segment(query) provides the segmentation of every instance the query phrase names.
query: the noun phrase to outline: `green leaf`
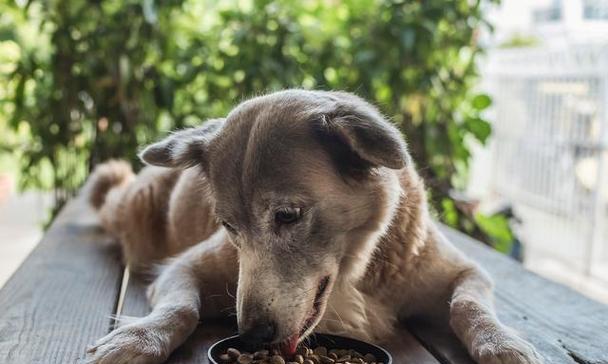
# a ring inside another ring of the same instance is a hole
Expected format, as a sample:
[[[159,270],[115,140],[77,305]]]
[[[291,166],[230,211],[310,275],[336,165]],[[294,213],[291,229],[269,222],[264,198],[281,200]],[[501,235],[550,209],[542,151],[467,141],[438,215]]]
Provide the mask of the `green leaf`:
[[[96,1],[94,7],[81,0],[62,0],[59,7],[42,0],[26,0],[34,5],[29,11],[15,2],[0,2],[0,40],[12,39],[21,50],[14,76],[0,76],[0,86],[12,104],[0,103],[0,121],[15,133],[26,128],[31,147],[24,151],[20,167],[30,186],[42,186],[40,181],[64,195],[84,180],[84,173],[72,172],[116,156],[136,162],[137,148],[171,129],[197,124],[204,119],[227,115],[238,102],[254,95],[289,87],[336,89],[354,92],[370,101],[399,126],[410,143],[410,149],[431,189],[431,207],[444,213],[441,218],[457,228],[473,231],[474,221],[449,199],[449,189],[464,186],[470,152],[467,137],[471,135],[484,142],[491,133],[490,125],[479,116],[492,102],[487,95],[471,94],[477,78],[476,58],[483,50],[474,38],[477,31],[488,26],[478,1],[454,0],[346,0],[335,7],[322,0],[299,1],[280,0],[228,1],[216,6],[213,1],[173,0]]]
[[[0,42],[5,41],[12,40],[13,42],[16,38],[14,29],[2,27],[1,29],[0,27]]]
[[[475,221],[482,231],[483,231],[491,237],[495,249],[506,254],[510,253],[513,247],[513,242],[514,238],[507,218],[502,215],[496,215],[488,216],[478,213],[475,216]]]
[[[451,199],[445,197],[442,201],[442,207],[443,221],[451,227],[456,228],[458,224],[458,213],[454,203]]]
[[[486,121],[480,118],[470,118],[465,121],[465,125],[466,129],[474,135],[476,139],[480,141],[481,143],[485,143],[490,135],[492,131],[491,125]]]
[[[477,109],[478,110],[483,110],[487,108],[492,104],[492,100],[491,99],[488,95],[484,94],[481,94],[477,95],[473,98],[472,103],[473,108]]]

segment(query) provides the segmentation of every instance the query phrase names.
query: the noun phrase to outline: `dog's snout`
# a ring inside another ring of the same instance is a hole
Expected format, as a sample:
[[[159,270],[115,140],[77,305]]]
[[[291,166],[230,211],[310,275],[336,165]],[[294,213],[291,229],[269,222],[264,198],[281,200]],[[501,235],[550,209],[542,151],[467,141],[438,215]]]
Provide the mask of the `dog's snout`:
[[[254,347],[262,344],[271,343],[275,339],[276,331],[276,323],[269,321],[264,321],[262,322],[258,322],[253,325],[249,328],[239,333],[240,337],[243,342],[249,345]]]

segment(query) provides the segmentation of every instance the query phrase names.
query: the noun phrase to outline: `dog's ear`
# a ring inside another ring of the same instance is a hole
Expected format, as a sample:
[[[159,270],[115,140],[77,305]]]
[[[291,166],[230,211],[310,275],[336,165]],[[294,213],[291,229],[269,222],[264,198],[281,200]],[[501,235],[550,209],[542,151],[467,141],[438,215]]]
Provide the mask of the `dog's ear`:
[[[353,95],[341,94],[338,99],[325,106],[316,128],[321,137],[329,148],[330,152],[339,164],[349,164],[356,170],[382,166],[394,169],[401,169],[410,163],[410,157],[404,140],[399,130],[383,117],[372,105]]]
[[[203,126],[181,130],[173,133],[164,139],[148,146],[139,154],[140,159],[147,164],[157,166],[176,168],[187,168],[199,164],[207,164],[206,157],[208,144],[223,126],[225,119],[214,119],[206,121]]]

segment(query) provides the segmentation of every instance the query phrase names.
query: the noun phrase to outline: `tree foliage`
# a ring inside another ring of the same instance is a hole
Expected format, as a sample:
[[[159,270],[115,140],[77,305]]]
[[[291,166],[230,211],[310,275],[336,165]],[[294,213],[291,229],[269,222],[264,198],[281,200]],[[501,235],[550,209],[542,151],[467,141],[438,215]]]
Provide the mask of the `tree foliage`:
[[[476,59],[482,50],[475,40],[480,29],[490,26],[484,21],[481,0],[376,0],[312,1],[264,0],[236,1],[164,0],[31,0],[25,4],[0,4],[0,49],[13,48],[17,54],[7,62],[6,71],[0,82],[0,116],[13,130],[27,130],[31,137],[3,147],[19,152],[24,185],[53,188],[60,204],[81,184],[92,166],[112,156],[135,160],[137,148],[173,128],[199,124],[207,118],[224,115],[241,99],[260,93],[290,87],[351,90],[373,102],[403,130],[412,153],[430,188],[433,205],[443,220],[470,232],[478,231],[474,220],[462,213],[450,198],[450,190],[463,188],[470,154],[468,144],[473,140],[484,143],[492,130],[481,114],[491,103],[487,96],[473,92],[476,75]]]

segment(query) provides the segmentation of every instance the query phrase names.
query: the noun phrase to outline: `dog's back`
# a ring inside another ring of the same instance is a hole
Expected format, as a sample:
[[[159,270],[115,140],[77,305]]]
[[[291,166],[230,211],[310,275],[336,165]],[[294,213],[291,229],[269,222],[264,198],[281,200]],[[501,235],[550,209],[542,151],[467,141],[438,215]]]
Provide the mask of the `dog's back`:
[[[89,179],[85,188],[90,204],[97,209],[103,228],[118,238],[122,247],[125,263],[135,270],[143,270],[149,268],[151,264],[178,253],[188,247],[208,237],[218,226],[212,216],[210,201],[201,197],[201,190],[205,189],[204,182],[191,177],[195,171],[155,167],[146,167],[136,177],[127,162],[112,160],[97,166]]]

